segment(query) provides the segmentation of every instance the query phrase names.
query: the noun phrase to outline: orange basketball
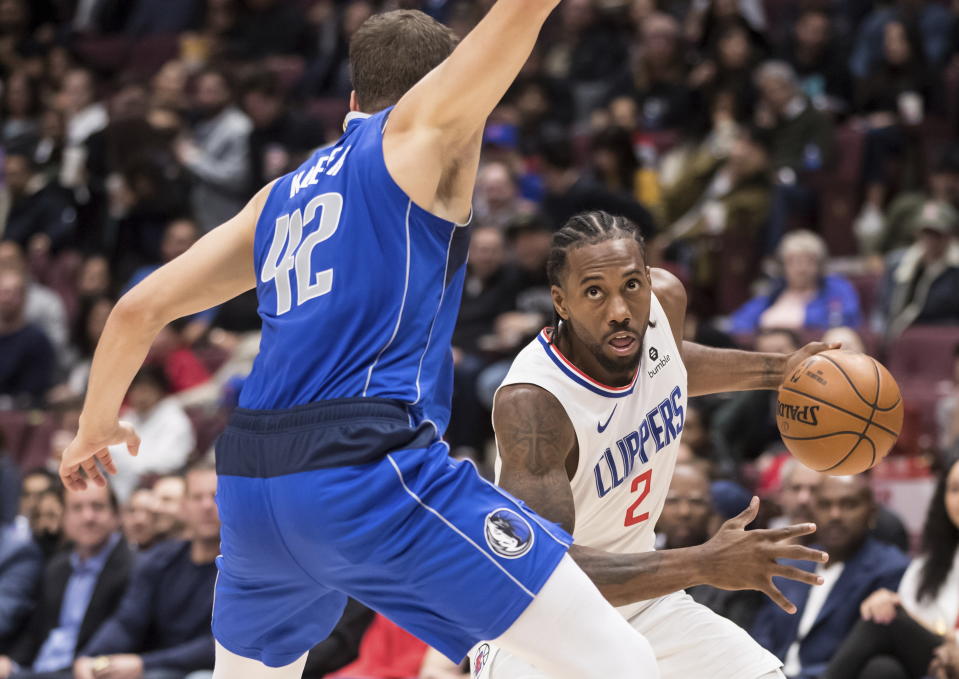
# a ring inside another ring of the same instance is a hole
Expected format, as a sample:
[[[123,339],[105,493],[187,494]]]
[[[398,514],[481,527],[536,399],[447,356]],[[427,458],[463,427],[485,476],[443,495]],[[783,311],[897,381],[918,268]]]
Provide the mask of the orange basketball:
[[[860,473],[878,464],[889,452],[898,438],[903,423],[903,403],[899,386],[886,368],[873,358],[864,354],[834,350],[811,356],[787,377],[778,392],[777,423],[781,435],[790,452],[809,468],[830,475],[846,475]]]

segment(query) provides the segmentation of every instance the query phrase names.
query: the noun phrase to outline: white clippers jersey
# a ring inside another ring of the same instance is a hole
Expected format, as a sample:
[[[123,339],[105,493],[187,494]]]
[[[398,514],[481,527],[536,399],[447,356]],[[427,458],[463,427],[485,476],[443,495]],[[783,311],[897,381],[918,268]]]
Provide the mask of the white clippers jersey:
[[[551,393],[563,405],[577,435],[580,460],[571,484],[575,503],[576,522],[573,537],[579,544],[618,553],[641,552],[654,550],[654,529],[663,507],[674,469],[680,435],[683,428],[687,401],[687,375],[664,310],[654,293],[651,298],[650,324],[644,336],[640,366],[631,385],[608,388],[579,371],[550,341],[545,330],[518,354],[501,386],[524,383],[536,385]],[[641,602],[618,609],[628,618],[644,607]],[[496,473],[499,478],[502,461],[497,456]]]

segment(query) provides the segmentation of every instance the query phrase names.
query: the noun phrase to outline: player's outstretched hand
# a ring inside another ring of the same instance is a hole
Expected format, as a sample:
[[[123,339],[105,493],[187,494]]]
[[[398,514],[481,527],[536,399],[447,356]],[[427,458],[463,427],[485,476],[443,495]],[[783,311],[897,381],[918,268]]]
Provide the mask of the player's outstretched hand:
[[[886,625],[890,623],[895,619],[897,612],[897,607],[902,604],[899,595],[895,592],[883,588],[874,592],[861,603],[861,615],[864,620],[871,621],[881,624]]]
[[[84,490],[87,486],[87,478],[100,486],[106,486],[106,480],[97,462],[110,474],[115,474],[117,470],[108,449],[110,445],[125,444],[131,455],[137,455],[141,440],[132,426],[125,422],[117,422],[113,430],[106,434],[92,437],[80,431],[63,453],[59,473],[65,487],[71,490]]]
[[[811,342],[791,354],[787,360],[783,375],[784,380],[803,362],[810,357],[827,350],[836,350],[841,348],[841,343],[835,343]]]
[[[737,516],[725,522],[713,538],[703,545],[704,555],[710,565],[711,577],[708,584],[727,590],[740,590],[749,589],[762,591],[789,614],[796,613],[796,606],[786,598],[772,580],[774,575],[813,585],[822,584],[822,578],[802,569],[778,563],[777,559],[805,560],[822,563],[828,560],[827,553],[794,543],[795,538],[814,533],[817,527],[810,523],[793,525],[777,529],[763,529],[747,531],[746,527],[756,519],[759,507],[758,497],[753,497],[747,509]]]

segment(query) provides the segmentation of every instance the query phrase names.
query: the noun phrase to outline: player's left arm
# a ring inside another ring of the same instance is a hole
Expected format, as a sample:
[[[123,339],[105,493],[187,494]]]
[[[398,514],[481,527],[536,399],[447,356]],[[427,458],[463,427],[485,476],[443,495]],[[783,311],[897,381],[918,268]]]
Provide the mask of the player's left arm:
[[[201,238],[185,253],[157,270],[119,300],[108,318],[93,358],[88,387],[77,436],[64,453],[60,469],[61,478],[68,489],[83,489],[86,485],[83,473],[100,486],[106,482],[97,465],[98,460],[111,474],[116,471],[106,447],[124,442],[132,454],[136,454],[140,441],[132,428],[118,421],[118,413],[131,381],[145,359],[151,345],[161,329],[173,320],[199,312],[224,302],[253,288],[256,282],[253,261],[253,244],[256,220],[272,184],[261,190],[238,215]]]
[[[820,342],[813,342],[790,354],[765,353],[709,347],[683,339],[687,299],[684,287],[676,276],[662,269],[651,269],[654,292],[664,308],[688,373],[688,391],[690,397],[717,393],[749,390],[778,389],[785,377],[801,363],[809,357],[826,350],[839,348],[840,344],[827,344]]]

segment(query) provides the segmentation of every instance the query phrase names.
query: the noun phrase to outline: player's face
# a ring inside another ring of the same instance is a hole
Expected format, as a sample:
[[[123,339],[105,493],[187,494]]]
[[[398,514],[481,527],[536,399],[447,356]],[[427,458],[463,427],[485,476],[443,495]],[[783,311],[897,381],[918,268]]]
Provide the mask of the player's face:
[[[631,378],[639,362],[643,339],[649,320],[651,292],[650,274],[638,242],[630,238],[620,238],[571,249],[568,254],[565,281],[562,287],[554,286],[552,290],[554,305],[567,327],[573,358],[581,360],[581,367],[598,379],[627,380]]]
[[[946,485],[945,502],[948,515],[955,526],[959,527],[959,463],[954,463],[948,475]]]

